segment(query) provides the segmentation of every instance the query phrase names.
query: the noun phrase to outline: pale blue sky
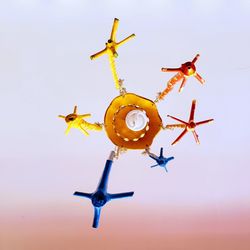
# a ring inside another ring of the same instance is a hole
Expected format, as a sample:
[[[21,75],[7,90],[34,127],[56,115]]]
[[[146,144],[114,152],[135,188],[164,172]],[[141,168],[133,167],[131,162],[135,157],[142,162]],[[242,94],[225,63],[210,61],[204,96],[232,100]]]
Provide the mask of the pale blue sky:
[[[17,205],[20,209],[31,209],[52,204],[63,204],[67,208],[80,205],[72,195],[75,190],[90,191],[95,188],[107,157],[113,146],[104,133],[92,132],[88,139],[75,129],[67,137],[63,135],[66,125],[56,115],[70,113],[76,103],[81,113],[92,113],[92,118],[88,121],[102,121],[106,108],[117,94],[114,85],[106,56],[91,62],[89,56],[103,48],[110,33],[114,16],[120,19],[117,38],[121,39],[134,32],[137,37],[119,49],[117,63],[119,76],[124,79],[127,90],[152,99],[165,85],[172,75],[160,71],[162,66],[175,67],[191,59],[198,53],[202,54],[197,63],[197,70],[205,79],[207,83],[203,87],[194,79],[189,79],[183,93],[177,94],[178,87],[158,106],[160,114],[165,124],[171,121],[165,115],[172,114],[184,119],[188,117],[192,99],[197,99],[196,118],[200,120],[211,118],[216,119],[213,124],[198,128],[201,142],[200,146],[195,145],[192,136],[188,134],[175,148],[169,145],[178,136],[179,132],[161,131],[152,146],[153,152],[157,153],[162,145],[167,154],[176,158],[169,166],[169,172],[167,176],[162,169],[150,169],[151,159],[141,156],[140,151],[130,151],[115,162],[110,181],[110,189],[114,191],[135,190],[135,197],[129,202],[130,206],[140,206],[144,204],[155,206],[162,205],[172,208],[180,207],[185,205],[196,208],[241,206],[250,205],[249,158],[250,138],[249,127],[250,117],[249,113],[250,35],[250,1],[67,1],[0,1],[0,104],[2,117],[0,134],[1,156],[0,194],[3,202],[0,208],[6,211],[15,210]]]

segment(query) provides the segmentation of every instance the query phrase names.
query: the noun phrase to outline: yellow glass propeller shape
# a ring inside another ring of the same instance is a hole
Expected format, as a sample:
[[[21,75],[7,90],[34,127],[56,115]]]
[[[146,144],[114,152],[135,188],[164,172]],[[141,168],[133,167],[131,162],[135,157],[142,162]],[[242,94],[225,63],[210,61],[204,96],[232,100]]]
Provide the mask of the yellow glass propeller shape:
[[[119,21],[119,19],[115,18],[113,24],[112,30],[111,33],[110,38],[105,45],[106,45],[105,49],[102,50],[90,56],[91,60],[95,59],[105,54],[108,54],[110,65],[116,88],[119,89],[120,87],[119,82],[119,78],[116,70],[115,61],[114,59],[117,58],[118,55],[117,50],[120,46],[128,41],[134,37],[135,37],[135,34],[133,34],[124,39],[119,42],[116,42],[116,35],[118,27]]]
[[[75,128],[80,129],[83,133],[83,134],[87,136],[90,134],[85,130],[102,130],[102,125],[98,123],[94,123],[94,124],[86,122],[84,119],[84,118],[88,118],[92,115],[90,114],[83,114],[81,115],[77,114],[77,106],[75,106],[74,109],[73,113],[70,114],[66,116],[60,115],[57,117],[65,119],[65,123],[66,122],[68,126],[65,132],[66,136],[68,134],[71,128]]]

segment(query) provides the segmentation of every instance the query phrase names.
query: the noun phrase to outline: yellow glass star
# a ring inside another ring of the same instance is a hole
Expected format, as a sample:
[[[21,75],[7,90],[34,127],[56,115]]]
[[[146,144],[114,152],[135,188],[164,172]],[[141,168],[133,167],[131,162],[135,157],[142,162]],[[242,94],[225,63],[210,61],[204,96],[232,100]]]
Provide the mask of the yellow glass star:
[[[84,118],[88,118],[92,115],[90,114],[83,114],[81,115],[77,114],[77,106],[75,106],[74,109],[73,113],[70,114],[66,116],[60,115],[57,117],[65,119],[65,121],[68,125],[68,126],[65,132],[66,136],[68,134],[71,128],[76,128],[82,131],[84,135],[88,136],[90,134],[85,130],[102,130],[102,125],[98,123],[94,123],[94,124],[88,122],[84,120]]]

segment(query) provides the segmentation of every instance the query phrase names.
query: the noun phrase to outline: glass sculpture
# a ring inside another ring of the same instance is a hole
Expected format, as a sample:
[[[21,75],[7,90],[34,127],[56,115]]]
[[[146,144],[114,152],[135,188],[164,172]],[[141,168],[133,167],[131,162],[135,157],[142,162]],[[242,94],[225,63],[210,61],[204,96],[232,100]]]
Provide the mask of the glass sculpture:
[[[107,108],[105,113],[103,122],[95,123],[90,123],[84,120],[90,117],[90,114],[77,115],[77,105],[72,113],[66,116],[60,114],[59,117],[64,119],[67,125],[66,134],[68,134],[71,128],[77,128],[85,135],[89,135],[88,130],[93,130],[100,131],[104,129],[108,137],[115,146],[106,162],[105,168],[99,184],[96,191],[92,193],[75,192],[74,195],[91,199],[94,209],[94,214],[93,227],[98,228],[101,208],[108,201],[113,199],[133,196],[133,192],[122,193],[118,194],[111,194],[107,193],[107,185],[109,173],[114,159],[118,159],[121,152],[129,150],[143,150],[143,154],[147,155],[157,163],[151,167],[161,166],[167,171],[166,164],[170,161],[175,157],[163,157],[163,148],[161,147],[159,156],[155,155],[154,153],[150,152],[150,148],[156,136],[161,130],[179,128],[185,129],[172,144],[176,144],[188,131],[192,132],[196,142],[199,143],[198,135],[195,130],[197,126],[211,122],[214,119],[210,119],[198,122],[194,122],[194,116],[196,101],[193,99],[189,120],[190,121],[186,122],[180,119],[169,115],[169,117],[179,122],[178,124],[171,124],[164,126],[156,104],[164,98],[173,88],[176,83],[182,80],[179,92],[182,90],[188,77],[193,76],[203,85],[204,79],[196,72],[195,64],[199,56],[199,54],[190,62],[183,63],[180,68],[162,68],[162,72],[176,72],[176,75],[169,80],[165,89],[159,93],[154,101],[147,98],[131,92],[127,92],[123,81],[119,77],[116,69],[115,60],[118,55],[117,51],[119,47],[134,37],[135,33],[131,35],[119,42],[116,42],[116,36],[119,20],[115,17],[109,40],[105,43],[105,48],[95,54],[91,55],[91,60],[95,59],[105,54],[108,56],[112,75],[115,83],[115,88],[119,91],[119,95],[115,97]]]

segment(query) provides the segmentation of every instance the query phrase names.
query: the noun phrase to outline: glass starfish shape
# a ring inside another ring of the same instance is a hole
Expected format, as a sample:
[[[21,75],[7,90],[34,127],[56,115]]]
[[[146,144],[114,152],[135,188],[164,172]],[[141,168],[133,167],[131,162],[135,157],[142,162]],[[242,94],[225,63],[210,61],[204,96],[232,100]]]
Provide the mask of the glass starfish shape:
[[[88,136],[89,134],[86,130],[86,129],[91,130],[102,130],[102,125],[99,123],[95,123],[93,124],[88,122],[83,119],[91,117],[91,114],[83,114],[81,115],[77,114],[77,106],[75,106],[74,109],[73,113],[70,114],[66,116],[60,115],[57,117],[65,119],[65,121],[68,125],[68,126],[65,132],[66,136],[67,135],[72,127],[76,128],[82,131],[84,135]]]
[[[152,153],[147,150],[146,153],[148,153],[149,157],[156,161],[157,164],[156,164],[150,167],[153,168],[157,166],[163,167],[167,173],[168,171],[166,167],[167,163],[175,158],[173,157],[169,157],[167,158],[163,156],[163,147],[161,147],[160,151],[160,155],[158,156]]]
[[[215,119],[202,120],[204,121],[196,122],[194,120],[194,116],[196,104],[196,100],[193,100],[192,103],[189,120],[190,121],[186,122],[178,118],[177,118],[170,115],[167,116],[177,121],[181,122],[181,124],[175,124],[167,125],[166,128],[169,129],[180,128],[184,128],[184,130],[183,131],[171,145],[173,145],[180,141],[183,136],[188,132],[192,132],[192,133],[197,144],[201,143],[200,142],[198,138],[198,135],[195,130],[196,127],[204,124],[212,122]]]
[[[119,84],[119,78],[116,69],[115,62],[114,58],[117,58],[118,56],[117,50],[120,46],[128,41],[134,37],[135,37],[135,33],[131,35],[119,42],[116,42],[116,35],[118,27],[119,21],[119,19],[115,18],[113,24],[112,30],[111,32],[110,39],[106,42],[105,46],[106,45],[105,49],[102,50],[90,56],[91,60],[95,59],[105,54],[108,54],[110,64],[112,73],[115,83],[116,88],[119,89],[120,85]]]
[[[94,217],[92,227],[97,229],[99,225],[99,221],[102,208],[106,203],[115,199],[125,198],[133,196],[134,192],[128,192],[111,194],[107,192],[109,175],[110,173],[113,162],[113,158],[115,157],[115,153],[113,150],[108,160],[106,162],[104,170],[97,188],[95,192],[91,193],[80,192],[76,191],[74,195],[90,199],[94,208]]]
[[[173,88],[175,84],[181,80],[182,80],[181,87],[180,85],[179,92],[181,92],[182,91],[186,83],[188,77],[193,76],[202,84],[204,84],[205,80],[196,72],[196,69],[195,64],[198,59],[200,55],[198,53],[191,62],[187,62],[181,65],[181,67],[177,68],[161,68],[162,72],[177,72],[177,74],[168,81],[167,86],[165,90],[159,94],[158,99],[163,99],[165,95],[167,95]]]

